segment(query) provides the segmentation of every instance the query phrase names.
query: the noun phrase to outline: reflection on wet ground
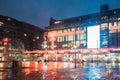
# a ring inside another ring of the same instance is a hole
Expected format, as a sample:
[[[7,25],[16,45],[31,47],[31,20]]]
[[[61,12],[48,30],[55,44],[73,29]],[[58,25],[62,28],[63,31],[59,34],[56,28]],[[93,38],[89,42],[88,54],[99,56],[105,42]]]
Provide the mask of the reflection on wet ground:
[[[13,68],[15,69],[7,68],[0,68],[0,80],[120,80],[120,64],[118,63],[77,63],[77,68],[74,68],[74,66],[75,64],[71,62],[50,62],[46,63],[40,62],[22,62],[22,68]]]

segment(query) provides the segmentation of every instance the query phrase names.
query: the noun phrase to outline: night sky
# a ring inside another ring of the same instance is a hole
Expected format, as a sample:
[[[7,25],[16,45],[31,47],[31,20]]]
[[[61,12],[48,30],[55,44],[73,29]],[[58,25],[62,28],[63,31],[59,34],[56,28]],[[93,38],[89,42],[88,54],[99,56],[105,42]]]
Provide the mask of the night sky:
[[[52,17],[59,20],[59,19],[63,19],[68,18],[75,17],[83,15],[90,14],[94,13],[99,12],[100,8],[100,5],[107,4],[109,4],[110,9],[120,8],[120,0],[0,0],[0,14],[2,15],[11,17],[16,19],[20,21],[26,22],[40,27],[43,28],[46,26],[50,25],[49,24],[48,22],[49,22],[50,17]]]

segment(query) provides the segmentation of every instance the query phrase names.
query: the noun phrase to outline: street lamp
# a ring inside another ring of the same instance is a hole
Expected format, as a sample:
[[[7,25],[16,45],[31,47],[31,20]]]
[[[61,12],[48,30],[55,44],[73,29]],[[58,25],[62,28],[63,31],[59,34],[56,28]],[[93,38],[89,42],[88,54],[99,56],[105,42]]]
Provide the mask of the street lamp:
[[[96,41],[97,45],[97,53],[98,51],[97,56],[97,64],[98,62],[98,53],[99,55],[98,48],[98,40]]]
[[[76,47],[77,49],[76,42],[76,27],[75,29],[75,47],[74,45],[75,53],[75,69],[76,67]]]
[[[75,47],[75,69],[76,67],[76,45]]]

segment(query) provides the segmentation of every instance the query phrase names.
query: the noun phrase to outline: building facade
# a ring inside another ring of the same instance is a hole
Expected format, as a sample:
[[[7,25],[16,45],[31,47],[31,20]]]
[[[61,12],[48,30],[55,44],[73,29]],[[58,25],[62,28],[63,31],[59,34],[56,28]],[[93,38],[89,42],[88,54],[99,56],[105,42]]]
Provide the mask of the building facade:
[[[43,36],[44,30],[40,28],[30,24],[19,21],[7,16],[4,16],[0,15],[0,49],[1,53],[6,52],[7,52],[7,53],[11,51],[18,52],[22,52],[28,50],[36,50],[41,49],[41,43],[43,39]]]
[[[53,37],[55,38],[53,39],[54,45],[54,49],[64,49],[62,48],[70,49],[74,46],[72,45],[76,45],[77,48],[89,48],[90,44],[89,41],[90,38],[94,38],[95,37],[93,33],[92,35],[94,36],[89,35],[92,33],[89,33],[89,29],[94,27],[94,26],[98,27],[99,30],[98,35],[99,39],[95,41],[94,40],[96,46],[92,48],[111,48],[117,47],[116,48],[120,46],[119,40],[120,38],[119,28],[120,24],[120,9],[116,9],[114,10],[110,10],[103,13],[104,12],[92,14],[78,17],[67,19],[55,21],[54,25],[49,25],[51,26],[46,27],[46,32],[44,38],[47,38],[48,45],[47,49],[52,49],[52,44],[50,38]],[[94,33],[98,31],[93,32]],[[97,30],[96,28],[95,30]],[[90,47],[91,48],[93,47]]]
[[[51,17],[50,23],[51,25],[45,28],[44,39],[44,43],[43,43],[45,51],[46,50],[50,50],[54,51],[54,49],[56,53],[79,53],[83,54],[98,53],[109,53],[110,50],[118,48],[117,49],[120,47],[119,39],[120,41],[120,9],[109,10],[109,9],[108,5],[103,5],[102,7],[101,5],[100,11],[99,13],[95,13],[87,15],[76,17],[71,18],[67,19],[60,20],[56,20],[52,18]],[[95,56],[97,59],[99,56],[100,60],[103,56],[106,56],[106,54],[100,56],[96,55]]]

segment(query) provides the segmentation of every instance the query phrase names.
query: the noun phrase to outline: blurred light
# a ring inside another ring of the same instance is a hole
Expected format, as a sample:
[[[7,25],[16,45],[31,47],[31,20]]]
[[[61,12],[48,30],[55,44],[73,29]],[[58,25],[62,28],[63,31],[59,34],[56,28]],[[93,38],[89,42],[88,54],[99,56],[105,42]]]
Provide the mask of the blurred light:
[[[117,19],[120,20],[120,18]]]
[[[0,22],[0,26],[1,26],[5,23],[2,22]]]
[[[11,18],[7,18],[8,21],[11,21]]]
[[[24,34],[25,38],[27,35],[25,32]]]
[[[39,36],[37,36],[36,39],[39,39]]]
[[[62,22],[63,21],[56,21],[55,24],[58,24]]]
[[[6,46],[7,44],[7,42],[4,42],[3,45]]]
[[[0,47],[0,50],[3,50],[4,48],[5,47]]]
[[[35,39],[33,39],[33,42],[35,42]]]
[[[8,42],[10,40],[8,38],[4,38],[3,40],[4,42]]]
[[[12,45],[10,46],[9,47],[9,48],[14,49],[16,47]]]
[[[8,38],[4,38],[3,41],[3,45],[6,46],[9,40]]]
[[[113,26],[109,27],[109,30],[116,30],[120,29],[120,26]]]

